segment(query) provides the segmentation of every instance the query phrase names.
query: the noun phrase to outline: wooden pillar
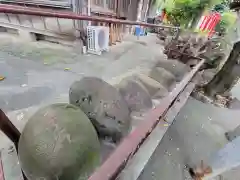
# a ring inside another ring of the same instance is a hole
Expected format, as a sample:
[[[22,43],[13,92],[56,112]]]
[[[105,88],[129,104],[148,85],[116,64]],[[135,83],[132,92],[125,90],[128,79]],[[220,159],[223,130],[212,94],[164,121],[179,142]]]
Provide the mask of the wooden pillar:
[[[148,11],[149,7],[149,0],[143,0],[143,4],[141,12],[141,19],[142,21],[146,21]]]
[[[87,9],[88,5],[88,1],[91,1],[89,0],[72,0],[73,6],[73,12],[80,15],[87,15],[88,7]],[[74,20],[74,24],[76,31],[81,31],[86,29],[88,22],[86,21],[78,20]]]

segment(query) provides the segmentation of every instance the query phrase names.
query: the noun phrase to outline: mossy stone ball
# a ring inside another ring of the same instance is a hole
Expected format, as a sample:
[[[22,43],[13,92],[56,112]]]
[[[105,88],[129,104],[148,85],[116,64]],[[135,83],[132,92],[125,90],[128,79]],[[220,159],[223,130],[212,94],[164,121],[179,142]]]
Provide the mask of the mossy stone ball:
[[[100,164],[100,145],[96,131],[88,117],[77,107],[73,105],[62,103],[50,105],[39,110],[31,117],[24,128],[19,141],[18,153],[19,155],[19,160],[24,173],[28,179],[33,180],[41,179],[48,180],[87,180],[91,174]]]

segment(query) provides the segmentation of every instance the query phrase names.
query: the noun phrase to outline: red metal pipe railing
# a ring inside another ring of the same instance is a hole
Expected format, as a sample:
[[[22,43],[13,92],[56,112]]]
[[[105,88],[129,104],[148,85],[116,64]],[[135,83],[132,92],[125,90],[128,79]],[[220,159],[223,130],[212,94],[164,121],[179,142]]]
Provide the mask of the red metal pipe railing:
[[[119,173],[124,167],[129,159],[133,156],[143,142],[153,130],[160,121],[160,120],[166,113],[171,106],[174,101],[178,96],[184,89],[192,79],[199,69],[203,64],[206,60],[201,60],[193,69],[175,88],[161,103],[157,108],[149,112],[144,122],[124,139],[123,141],[117,148],[104,163],[101,167],[99,167],[95,173],[88,180],[112,180],[116,178]]]
[[[100,22],[111,23],[119,24],[132,25],[138,25],[146,27],[152,27],[167,28],[171,28],[180,29],[177,27],[170,26],[151,24],[142,22],[138,22],[134,21],[124,20],[109,18],[104,18],[96,16],[79,15],[75,13],[71,12],[52,11],[48,10],[44,10],[37,8],[19,7],[20,6],[10,5],[0,5],[0,13],[20,14],[25,15],[29,15],[47,17],[62,18],[76,20],[96,21]]]
[[[13,142],[17,150],[18,150],[18,143],[21,133],[19,131],[12,123],[2,110],[0,108],[0,128],[3,133]]]
[[[0,180],[5,180],[3,168],[2,160],[1,155],[1,150],[0,153]]]

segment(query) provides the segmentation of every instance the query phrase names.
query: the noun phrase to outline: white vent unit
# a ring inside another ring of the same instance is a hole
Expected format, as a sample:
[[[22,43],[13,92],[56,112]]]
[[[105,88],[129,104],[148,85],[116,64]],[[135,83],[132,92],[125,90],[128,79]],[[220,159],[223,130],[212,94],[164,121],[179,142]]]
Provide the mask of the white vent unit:
[[[109,27],[101,26],[88,26],[87,29],[87,49],[88,53],[97,54],[97,55],[101,55],[103,51],[109,51]]]

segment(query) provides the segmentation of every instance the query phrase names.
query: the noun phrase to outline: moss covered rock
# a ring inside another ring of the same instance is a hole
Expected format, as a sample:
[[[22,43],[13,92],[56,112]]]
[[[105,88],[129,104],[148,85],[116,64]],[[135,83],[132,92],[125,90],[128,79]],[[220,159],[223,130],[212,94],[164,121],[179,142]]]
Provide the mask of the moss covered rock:
[[[156,99],[162,98],[166,96],[168,93],[168,91],[162,84],[155,80],[151,78],[144,74],[138,74],[136,78],[137,78],[142,85],[146,88],[151,97],[151,98]]]
[[[126,102],[117,89],[104,81],[98,78],[92,77],[85,77],[78,81],[73,83],[70,88],[69,95],[69,99],[70,103],[80,107],[86,114],[90,118],[96,129],[99,135],[99,137],[112,139],[114,142],[118,142],[121,138],[127,134],[130,128],[130,112]]]
[[[175,76],[177,82],[180,82],[183,78],[185,74],[191,70],[191,68],[184,64],[176,60],[170,59],[166,60],[162,60],[157,62],[156,67],[160,67],[163,68],[171,73]]]
[[[149,75],[149,77],[155,80],[165,87],[166,89],[171,90],[173,84],[176,82],[175,79],[174,75],[165,69],[160,67],[154,67],[151,71]]]
[[[52,180],[86,180],[100,163],[100,144],[95,130],[91,122],[83,112],[78,107],[68,104],[53,104],[43,108],[38,111],[30,118],[22,132],[19,143],[19,159],[23,170],[28,179],[33,180],[39,179]]]
[[[116,86],[119,90],[119,91],[124,98],[128,105],[131,111],[143,111],[149,109],[151,109],[153,105],[152,102],[151,97],[148,92],[146,88],[136,79],[133,78],[135,77],[128,77],[124,79]]]

